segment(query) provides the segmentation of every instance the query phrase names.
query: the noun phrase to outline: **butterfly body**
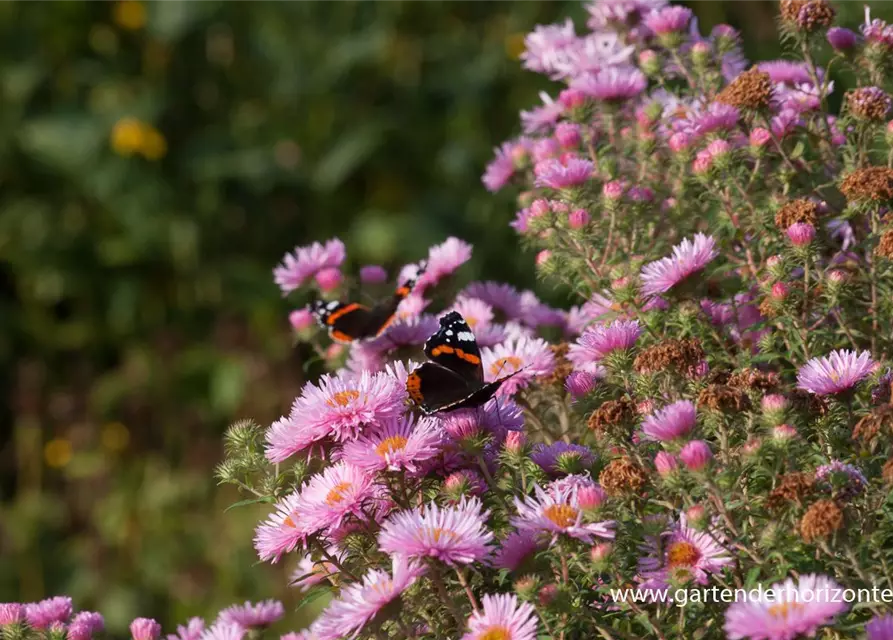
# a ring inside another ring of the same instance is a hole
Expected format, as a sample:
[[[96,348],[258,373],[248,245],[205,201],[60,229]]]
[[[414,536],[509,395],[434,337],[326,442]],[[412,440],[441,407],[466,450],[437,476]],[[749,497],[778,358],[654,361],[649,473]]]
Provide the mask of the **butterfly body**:
[[[419,277],[424,273],[425,266],[423,262],[413,275],[400,285],[391,296],[371,307],[360,303],[318,300],[312,303],[311,311],[319,324],[328,331],[333,340],[343,343],[373,339],[381,335],[395,319],[397,310],[400,304],[412,291]]]
[[[483,405],[495,395],[503,383],[517,372],[490,382],[484,382],[481,354],[473,333],[461,315],[454,311],[440,318],[440,329],[425,342],[424,351],[429,361],[414,369],[407,378],[406,388],[410,397],[426,414],[441,413],[466,408],[474,408]]]

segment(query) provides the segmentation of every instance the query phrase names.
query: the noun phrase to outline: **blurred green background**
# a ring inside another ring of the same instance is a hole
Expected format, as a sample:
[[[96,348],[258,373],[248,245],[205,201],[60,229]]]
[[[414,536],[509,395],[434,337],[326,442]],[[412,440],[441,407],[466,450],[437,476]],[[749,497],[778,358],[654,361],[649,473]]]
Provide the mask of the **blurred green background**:
[[[521,255],[507,222],[514,216],[511,194],[488,195],[478,180],[495,146],[518,131],[518,109],[531,107],[548,81],[522,70],[517,60],[525,32],[570,15],[583,25],[583,6],[565,2],[127,2],[0,2],[0,376],[6,393],[0,423],[0,601],[31,600],[67,592],[79,607],[102,610],[112,631],[120,632],[135,615],[155,616],[167,627],[192,615],[209,616],[234,601],[278,596],[291,605],[299,599],[284,586],[292,565],[258,566],[251,546],[252,528],[265,509],[223,510],[239,497],[215,486],[210,471],[221,456],[220,434],[231,420],[252,415],[265,425],[285,411],[305,375],[285,317],[290,307],[272,283],[271,269],[293,246],[340,235],[348,244],[350,267],[372,262],[393,266],[422,257],[428,246],[454,234],[475,244],[475,258],[461,276],[504,279],[523,287],[534,285],[530,256]],[[704,31],[724,20],[744,30],[751,59],[778,56],[773,2],[692,2]],[[847,3],[848,23],[858,23],[862,4]]]

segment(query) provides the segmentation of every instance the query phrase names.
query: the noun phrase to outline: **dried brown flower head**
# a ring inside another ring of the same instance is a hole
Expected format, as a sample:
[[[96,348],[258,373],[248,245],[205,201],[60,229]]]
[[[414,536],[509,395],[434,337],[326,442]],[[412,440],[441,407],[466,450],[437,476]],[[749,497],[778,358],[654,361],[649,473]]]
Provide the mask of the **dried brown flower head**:
[[[886,259],[893,260],[893,229],[891,229],[886,231],[882,234],[879,242],[875,250],[875,254]]]
[[[631,493],[638,493],[644,488],[648,480],[648,475],[646,471],[632,460],[624,457],[612,460],[599,474],[599,483],[609,495],[616,496]]]
[[[771,509],[776,510],[785,506],[790,503],[795,503],[800,504],[804,499],[812,494],[814,490],[814,475],[801,472],[793,472],[780,476],[777,486],[770,492],[767,502],[767,506]]]
[[[808,0],[781,0],[780,5],[780,12],[781,16],[784,21],[792,24],[796,24],[801,9],[807,4]]]
[[[778,211],[775,218],[776,226],[780,229],[785,230],[795,223],[807,223],[815,225],[818,213],[818,207],[816,203],[808,199],[800,198],[791,201],[782,206]]]
[[[822,29],[826,29],[833,24],[836,13],[835,9],[825,0],[810,0],[802,5],[799,10],[795,20],[796,25],[803,31],[809,33]]]
[[[853,440],[859,440],[870,445],[883,430],[893,434],[893,406],[888,404],[878,408],[861,418],[856,424],[852,433]]]
[[[752,68],[740,74],[716,96],[716,101],[724,103],[738,108],[753,109],[760,109],[768,106],[772,95],[773,84],[768,73],[763,72],[753,66]]]
[[[609,400],[604,403],[589,416],[588,423],[589,428],[599,435],[608,435],[626,440],[630,436],[632,424],[636,420],[637,413],[634,403],[624,397],[619,400]]]
[[[634,367],[638,373],[653,373],[671,368],[690,375],[693,371],[704,358],[705,354],[700,342],[696,339],[669,339],[644,350],[635,358]]]
[[[893,169],[885,167],[865,167],[854,171],[845,177],[840,187],[841,191],[849,201],[859,202],[865,201],[884,202],[893,199]]]
[[[552,373],[542,379],[548,384],[563,384],[568,375],[573,372],[573,364],[567,360],[566,356],[569,350],[569,344],[565,342],[550,346],[555,357],[556,365]]]
[[[751,406],[750,399],[743,390],[727,385],[721,385],[711,384],[701,391],[698,397],[698,406],[708,408],[715,411],[736,413],[748,410]]]
[[[882,476],[884,480],[887,484],[893,484],[893,457],[884,464],[882,471]]]
[[[827,402],[822,398],[801,389],[798,389],[791,393],[790,398],[793,406],[795,410],[812,415],[825,415],[828,409]]]
[[[811,505],[804,515],[800,523],[800,534],[806,542],[810,542],[828,537],[843,526],[844,515],[837,503],[829,499],[822,499]]]
[[[760,302],[759,311],[762,316],[769,318],[773,318],[778,315],[780,309],[780,305],[778,300],[771,297],[767,297]]]
[[[765,372],[750,368],[746,368],[732,374],[728,381],[728,385],[734,387],[741,389],[767,391],[776,389],[780,383],[780,379],[778,374],[774,372]]]
[[[851,113],[857,118],[868,121],[883,122],[893,107],[893,101],[887,93],[878,87],[871,86],[858,88],[846,93],[847,105]]]

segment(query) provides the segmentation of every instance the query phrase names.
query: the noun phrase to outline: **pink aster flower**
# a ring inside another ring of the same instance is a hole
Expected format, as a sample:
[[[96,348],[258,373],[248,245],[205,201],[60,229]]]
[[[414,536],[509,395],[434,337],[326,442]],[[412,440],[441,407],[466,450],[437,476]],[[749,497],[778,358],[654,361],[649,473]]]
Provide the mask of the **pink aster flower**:
[[[450,309],[456,311],[462,315],[471,329],[480,347],[492,346],[504,340],[506,336],[504,327],[493,322],[494,312],[492,305],[477,298],[460,295]]]
[[[679,453],[679,458],[686,467],[692,471],[703,471],[711,461],[713,457],[712,451],[707,443],[701,440],[693,440],[684,445]]]
[[[648,82],[644,74],[640,71],[632,67],[609,67],[594,73],[588,73],[575,77],[571,82],[570,87],[580,91],[589,97],[599,101],[612,102],[622,102],[638,96],[646,89]]]
[[[306,384],[300,397],[295,400],[290,414],[273,424],[266,434],[268,459],[274,462],[280,462],[326,438],[343,441],[355,438],[367,428],[403,413],[406,397],[405,387],[386,374],[364,372],[358,375],[347,373],[336,376],[325,375],[315,384]]]
[[[691,401],[683,400],[673,403],[648,416],[642,424],[642,431],[648,439],[664,442],[682,438],[690,433],[696,424],[696,407]]]
[[[540,96],[542,104],[529,111],[521,111],[520,116],[523,130],[525,134],[532,134],[546,132],[554,128],[558,120],[565,110],[565,106],[559,101],[555,101],[546,92],[540,92]]]
[[[520,292],[510,285],[491,281],[484,282],[472,282],[461,291],[458,298],[466,297],[479,299],[490,305],[494,309],[502,313],[505,319],[515,319],[520,317],[522,305]]]
[[[544,548],[533,531],[525,530],[521,531],[513,531],[501,542],[490,563],[493,567],[515,571],[528,559],[538,551]]]
[[[147,618],[136,618],[131,623],[129,627],[133,640],[157,640],[161,635],[161,626],[156,620]]]
[[[468,632],[461,639],[463,640],[537,640],[538,619],[533,606],[528,603],[520,603],[515,595],[505,594],[497,595],[484,595],[481,600],[482,610],[472,614],[468,621]]]
[[[722,536],[718,531],[708,532],[698,531],[688,526],[686,517],[681,515],[679,521],[658,537],[648,537],[641,549],[643,555],[639,561],[639,572],[644,581],[641,587],[661,590],[667,588],[671,580],[686,583],[692,581],[702,585],[707,584],[709,574],[718,573],[735,562],[721,544]]]
[[[308,554],[303,556],[290,577],[289,586],[296,588],[302,592],[306,592],[312,587],[324,581],[330,576],[337,575],[339,571],[336,566],[327,561],[314,561],[312,557]],[[336,547],[330,547],[328,553],[337,558],[342,554]]]
[[[800,222],[792,225],[785,231],[792,244],[797,247],[808,246],[814,238],[816,233],[815,227],[811,224],[807,222]]]
[[[658,9],[668,4],[668,0],[595,0],[588,4],[586,8],[590,15],[588,26],[596,31],[608,27],[614,27],[618,25],[629,26],[636,25],[653,10]]]
[[[467,564],[487,558],[491,552],[489,547],[494,535],[487,529],[485,522],[490,512],[484,510],[479,499],[473,498],[457,505],[442,508],[432,502],[411,511],[402,511],[392,516],[384,523],[378,537],[380,549],[387,553],[400,553],[412,558],[431,557],[450,565]]]
[[[536,26],[533,31],[526,36],[524,41],[525,49],[520,58],[525,69],[541,73],[551,73],[555,71],[555,62],[561,55],[563,51],[576,44],[577,38],[572,20],[568,17],[564,24],[542,25]]]
[[[296,247],[294,253],[286,253],[281,264],[274,269],[274,281],[285,295],[303,285],[309,279],[315,276],[324,269],[340,267],[345,258],[345,245],[336,238],[328,241],[324,245],[317,242],[305,247]]]
[[[234,605],[222,610],[219,614],[218,621],[237,623],[246,629],[267,627],[284,616],[284,608],[281,602],[271,599],[254,604],[247,601],[242,605]]]
[[[726,611],[725,631],[729,640],[793,640],[799,637],[814,637],[819,627],[831,624],[836,616],[847,610],[848,605],[835,595],[841,592],[840,586],[829,577],[815,574],[800,575],[799,583],[790,578],[783,583],[777,583],[762,592],[760,598],[751,598],[732,604]]]
[[[711,261],[719,255],[715,247],[715,241],[713,237],[698,233],[693,240],[685,239],[673,248],[673,255],[645,265],[641,270],[642,292],[647,296],[653,296],[667,292],[695,273],[700,272]]]
[[[380,496],[380,490],[368,473],[344,462],[340,462],[311,477],[308,483],[301,489],[296,509],[298,527],[311,534],[323,531],[330,531],[340,527],[345,519],[351,515],[361,520],[366,520],[365,508],[374,506]]]
[[[198,617],[193,617],[188,621],[186,625],[178,625],[176,634],[167,634],[167,640],[199,640],[205,630],[205,624],[203,619]]]
[[[563,160],[555,159],[548,159],[537,163],[534,168],[536,179],[535,184],[539,187],[546,187],[554,189],[560,189],[578,186],[588,181],[591,176],[594,166],[591,161],[575,156]]]
[[[32,628],[43,630],[48,628],[54,623],[64,623],[68,621],[71,616],[73,608],[71,598],[66,596],[59,596],[40,601],[36,603],[29,603],[24,605],[24,613],[26,621]]]
[[[338,598],[332,601],[320,615],[312,629],[320,640],[337,640],[357,637],[364,626],[368,623],[389,604],[394,601],[426,571],[420,563],[408,561],[405,556],[398,554],[392,558],[392,573],[379,569],[370,569],[360,582],[352,584],[343,589]]]
[[[599,362],[609,354],[615,351],[626,351],[634,346],[642,330],[637,321],[616,320],[610,324],[605,324],[586,328],[576,342],[570,346],[567,358],[578,370],[592,372],[596,372]]]
[[[2,603],[0,606],[0,626],[11,624],[16,624],[21,622],[25,619],[24,606],[19,603]]]
[[[424,342],[439,329],[439,323],[436,316],[429,314],[416,315],[400,317],[393,321],[382,334],[375,339],[359,343],[354,342],[351,346],[352,352],[355,347],[362,350],[380,354],[386,354],[402,348],[420,347]]]
[[[536,328],[542,326],[562,326],[564,322],[564,315],[560,310],[553,308],[539,300],[539,299],[533,291],[526,290],[521,293],[521,316],[520,320],[529,327]]]
[[[512,155],[515,143],[510,141],[505,143],[500,147],[494,150],[495,157],[487,166],[481,180],[487,190],[494,193],[498,191],[508,184],[512,178],[515,172],[515,162]]]
[[[242,640],[247,635],[248,630],[241,626],[233,622],[217,621],[211,627],[204,630],[199,640]]]
[[[560,535],[567,535],[588,544],[592,544],[594,536],[611,539],[615,536],[613,529],[614,521],[587,523],[583,520],[584,513],[577,499],[577,492],[573,486],[560,489],[544,490],[537,485],[535,489],[535,496],[525,496],[523,500],[517,497],[514,500],[518,515],[511,518],[511,524],[520,531],[526,531],[551,540],[551,544],[555,543]]]
[[[471,258],[473,249],[472,245],[455,237],[449,237],[443,243],[433,246],[429,249],[426,269],[417,282],[416,289],[422,291],[436,284],[446,277],[451,275]]]
[[[544,339],[523,337],[510,339],[492,348],[483,348],[481,355],[486,380],[491,380],[517,373],[500,387],[499,393],[503,395],[512,395],[518,390],[525,387],[536,378],[549,375],[556,369],[555,356],[548,343]]]
[[[594,463],[594,456],[591,450],[585,446],[558,441],[550,445],[542,444],[536,445],[531,455],[532,461],[548,473],[554,475],[559,475],[568,472],[561,470],[576,467],[588,468]]]
[[[275,511],[255,529],[254,545],[260,559],[266,561],[277,562],[283,554],[291,551],[304,542],[309,534],[301,522],[296,510],[299,504],[300,492],[296,491],[282,498],[275,506]]]
[[[826,356],[811,359],[799,370],[797,380],[799,388],[820,396],[837,394],[851,389],[871,374],[875,364],[869,351],[858,352],[847,350],[837,350]]]
[[[656,470],[661,477],[665,478],[673,474],[678,467],[678,462],[676,458],[673,454],[664,451],[660,451],[655,455],[654,462]]]
[[[685,7],[677,6],[671,6],[654,10],[644,17],[644,23],[653,33],[659,36],[674,33],[680,33],[686,31],[693,14],[691,10]]]
[[[728,131],[732,130],[737,126],[740,115],[739,109],[723,103],[713,102],[706,109],[695,117],[694,124],[694,129],[698,136],[702,136],[719,131]]]
[[[893,640],[893,616],[889,615],[879,616],[872,619],[865,627],[865,631],[867,635],[867,640]]]
[[[104,619],[102,615],[95,612],[83,611],[75,615],[68,627],[66,634],[67,640],[89,640],[96,634],[104,631]]]
[[[443,435],[436,420],[429,418],[423,418],[418,421],[411,415],[386,420],[371,433],[345,445],[342,455],[345,461],[368,473],[386,470],[392,471],[405,470],[414,473],[418,471],[418,464],[437,455],[441,450]]]
[[[565,379],[565,388],[571,397],[573,403],[578,401],[593,391],[597,386],[601,376],[596,373],[585,371],[574,371]]]
[[[379,284],[385,282],[387,279],[387,271],[379,265],[368,265],[361,267],[359,272],[361,282],[365,284]]]

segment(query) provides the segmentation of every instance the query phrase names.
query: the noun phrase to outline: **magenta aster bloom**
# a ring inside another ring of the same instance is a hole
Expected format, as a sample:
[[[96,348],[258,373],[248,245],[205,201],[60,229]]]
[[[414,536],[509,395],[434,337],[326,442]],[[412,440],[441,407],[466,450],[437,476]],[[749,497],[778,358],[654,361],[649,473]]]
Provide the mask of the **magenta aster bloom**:
[[[698,136],[702,136],[719,131],[728,131],[732,130],[737,126],[740,115],[739,109],[723,103],[713,102],[706,109],[695,117],[693,127]]]
[[[450,310],[458,311],[465,319],[474,334],[479,346],[492,346],[504,340],[506,336],[505,328],[493,322],[494,314],[492,305],[481,299],[461,295],[455,302]]]
[[[246,629],[267,627],[284,616],[284,608],[281,602],[271,599],[254,604],[247,601],[242,605],[234,605],[222,610],[219,614],[218,621],[237,623]]]
[[[630,67],[609,67],[594,73],[586,73],[575,78],[571,81],[570,88],[579,90],[592,99],[608,102],[622,102],[638,96],[646,89],[648,82],[644,74],[636,68]]]
[[[443,435],[436,420],[429,418],[423,418],[417,421],[411,415],[386,420],[370,434],[345,445],[342,455],[345,461],[368,473],[373,473],[387,469],[391,471],[406,470],[413,473],[418,472],[418,464],[435,456],[440,452],[443,440]]]
[[[378,537],[380,549],[387,553],[400,553],[412,558],[431,557],[450,565],[467,564],[487,558],[491,552],[489,546],[494,536],[486,527],[485,521],[490,512],[483,510],[480,500],[473,498],[457,505],[443,508],[432,502],[420,508],[395,514],[385,522]]]
[[[578,186],[588,181],[591,176],[594,166],[591,161],[574,156],[562,160],[556,159],[548,159],[537,163],[534,167],[534,173],[536,177],[536,186],[560,189]]]
[[[311,628],[320,640],[337,640],[357,637],[362,629],[389,604],[394,601],[426,571],[420,563],[408,561],[405,556],[397,554],[392,557],[392,574],[377,568],[367,572],[361,583],[352,584],[343,589],[339,597],[330,603]]]
[[[585,371],[574,371],[565,379],[565,388],[571,397],[573,402],[578,401],[593,391],[602,377],[596,373]]]
[[[285,295],[303,285],[309,279],[324,269],[341,267],[346,255],[344,244],[336,238],[328,241],[323,245],[317,242],[305,247],[296,247],[294,253],[286,253],[281,264],[274,269],[274,280]]]
[[[305,386],[300,397],[296,400],[288,417],[274,423],[267,433],[267,458],[274,462],[279,462],[327,437],[340,441],[356,438],[367,427],[402,414],[406,398],[405,387],[401,386],[391,377],[383,373],[372,374],[365,372],[359,375],[347,373],[336,376],[324,375],[316,385],[309,383]]]
[[[840,586],[829,577],[815,574],[800,575],[799,584],[789,577],[784,583],[776,583],[763,592],[761,599],[748,599],[732,604],[726,611],[725,631],[729,640],[793,640],[799,637],[814,637],[819,627],[832,623],[835,617],[848,609],[847,604],[834,596],[842,591]]]
[[[477,298],[489,304],[492,308],[501,312],[506,319],[515,319],[520,317],[522,305],[520,292],[510,285],[491,281],[484,282],[472,282],[462,290],[458,297]]]
[[[90,640],[96,634],[104,631],[104,619],[101,614],[87,611],[83,611],[75,615],[68,627],[66,635],[67,640]]]
[[[615,351],[624,351],[632,348],[640,335],[642,330],[637,321],[616,320],[610,324],[599,325],[585,329],[577,341],[570,346],[567,358],[578,370],[592,372],[596,372],[599,362],[609,354]]]
[[[2,603],[0,606],[0,625],[16,624],[21,622],[25,619],[24,606],[19,603]]]
[[[529,558],[538,551],[544,548],[533,531],[525,530],[521,531],[513,531],[501,542],[490,563],[493,567],[515,571]]]
[[[300,492],[296,491],[280,500],[275,506],[276,510],[271,514],[267,520],[258,525],[254,539],[254,546],[261,560],[277,562],[283,554],[291,551],[304,542],[309,534],[300,521],[300,517],[296,511],[300,497]]]
[[[814,238],[816,232],[815,228],[812,224],[805,222],[792,224],[785,232],[793,245],[799,247],[806,246],[810,244]]]
[[[799,370],[797,380],[799,388],[821,396],[837,394],[852,389],[860,382],[870,375],[875,365],[869,351],[858,352],[847,350],[837,350],[826,356],[811,359]]]
[[[630,26],[638,24],[642,19],[652,11],[668,5],[668,0],[595,0],[587,5],[587,9],[590,15],[588,26],[594,30],[597,30],[617,25]]]
[[[341,526],[344,519],[351,515],[361,520],[365,520],[364,507],[373,506],[380,494],[380,489],[374,482],[372,477],[364,471],[344,462],[339,462],[312,477],[301,490],[296,510],[299,519],[298,526],[310,533],[336,529]]]
[[[454,273],[457,269],[471,258],[473,249],[472,245],[455,237],[449,237],[443,243],[433,246],[429,249],[426,268],[415,287],[419,291],[423,291],[427,288],[435,285],[444,278]]]
[[[593,537],[614,538],[613,521],[607,521],[595,523],[584,523],[583,518],[583,510],[579,505],[574,487],[546,491],[535,485],[535,496],[526,496],[521,501],[517,496],[514,500],[518,515],[511,518],[511,524],[520,531],[526,531],[551,540],[551,544],[555,543],[561,534],[567,535],[588,544],[593,544]]]
[[[205,624],[203,619],[198,617],[193,617],[188,621],[186,625],[178,625],[176,634],[168,634],[167,640],[200,640],[205,630]]]
[[[679,453],[679,458],[686,467],[692,471],[700,471],[706,468],[712,459],[713,455],[708,444],[701,440],[693,440],[682,447]]]
[[[526,36],[524,41],[525,49],[520,58],[525,68],[540,73],[553,73],[555,69],[555,62],[560,58],[563,51],[576,44],[577,38],[572,20],[568,18],[564,24],[542,25],[536,26],[533,31]]]
[[[674,455],[664,451],[660,451],[655,455],[654,462],[656,470],[661,477],[667,477],[674,473],[678,467],[678,461]]]
[[[667,292],[695,273],[699,272],[718,255],[713,237],[698,233],[693,240],[685,239],[673,248],[673,255],[645,265],[641,270],[642,292],[647,296],[653,296]]]
[[[249,631],[237,623],[230,622],[218,621],[202,633],[200,640],[242,640]]]
[[[674,33],[680,33],[686,31],[691,20],[692,16],[692,11],[686,7],[676,6],[670,6],[654,10],[644,17],[644,23],[653,33],[659,36]]]
[[[865,627],[865,631],[867,635],[867,640],[893,640],[893,616],[889,615],[880,616],[873,618]]]
[[[531,455],[531,460],[549,474],[558,475],[567,473],[561,470],[576,467],[588,468],[594,463],[594,456],[591,450],[587,446],[566,443],[562,441],[558,441],[550,445],[542,444],[536,445]]]
[[[641,587],[660,590],[668,588],[670,581],[685,583],[692,581],[702,585],[707,584],[709,574],[721,572],[724,567],[731,565],[735,562],[720,543],[722,538],[719,532],[700,532],[688,526],[686,517],[681,515],[679,521],[668,530],[662,533],[660,537],[649,537],[641,549],[644,555],[639,559],[639,572],[644,581]]]
[[[387,271],[379,265],[366,265],[361,267],[359,272],[361,282],[365,284],[379,284],[385,282],[387,279]]]
[[[523,130],[525,134],[530,134],[546,132],[554,128],[558,120],[565,110],[565,106],[559,101],[555,101],[544,91],[539,94],[543,104],[529,111],[522,111],[520,115]]]
[[[518,372],[500,387],[499,393],[503,395],[512,395],[518,390],[525,387],[536,378],[550,375],[556,367],[554,354],[546,340],[538,338],[521,337],[508,340],[492,348],[485,348],[480,352],[486,380],[492,380]]]
[[[497,192],[509,183],[515,172],[515,163],[512,153],[516,143],[510,141],[505,143],[500,147],[494,150],[495,157],[487,166],[481,180],[486,189],[491,192]]]
[[[648,439],[664,442],[679,439],[689,434],[695,426],[696,420],[696,407],[691,401],[683,400],[671,404],[648,416],[642,424],[642,431]]]
[[[42,630],[46,629],[54,623],[64,623],[68,621],[71,616],[73,608],[71,598],[66,596],[59,596],[40,601],[36,603],[29,603],[24,605],[24,613],[26,621],[32,628]]]
[[[481,600],[482,611],[473,613],[468,621],[469,632],[463,636],[461,640],[536,640],[537,636],[538,620],[533,606],[528,603],[520,603],[515,595],[501,594],[497,595],[484,595]]]
[[[156,620],[147,618],[136,618],[131,623],[129,627],[133,640],[157,640],[161,635],[161,626]]]

